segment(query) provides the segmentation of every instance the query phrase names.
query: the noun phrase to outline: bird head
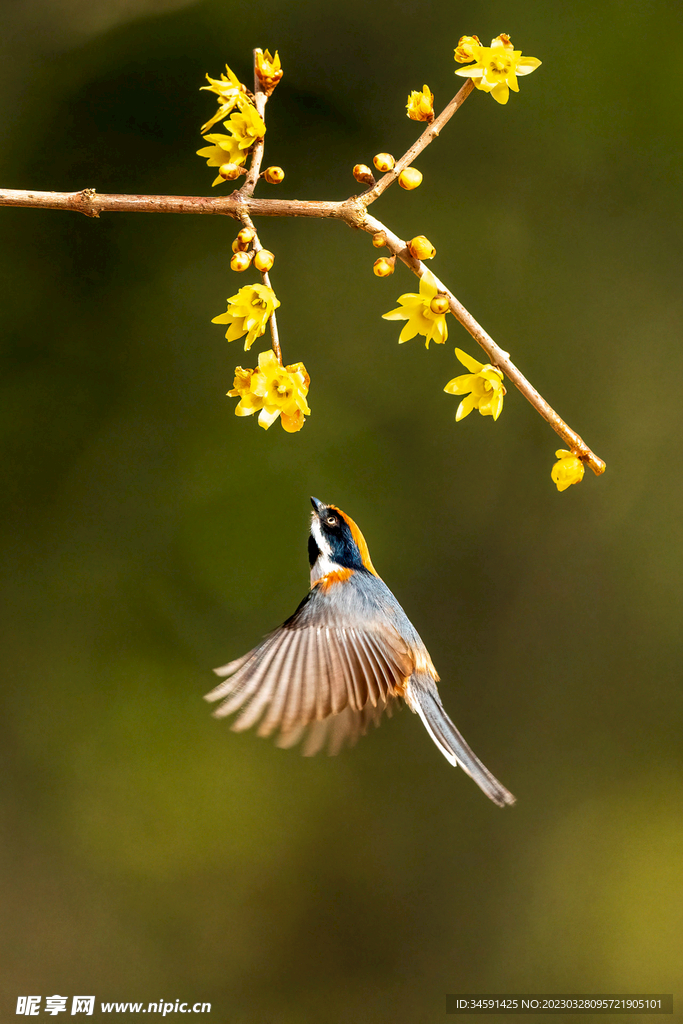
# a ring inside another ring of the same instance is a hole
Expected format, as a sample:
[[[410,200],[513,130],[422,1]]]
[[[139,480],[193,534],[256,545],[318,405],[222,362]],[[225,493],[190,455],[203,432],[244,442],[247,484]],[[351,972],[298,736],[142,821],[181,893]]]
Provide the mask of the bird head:
[[[354,521],[336,506],[325,504],[312,496],[313,513],[311,519],[311,532],[308,543],[309,558],[312,581],[340,569],[364,570],[378,576],[371,561],[367,544],[361,532]]]

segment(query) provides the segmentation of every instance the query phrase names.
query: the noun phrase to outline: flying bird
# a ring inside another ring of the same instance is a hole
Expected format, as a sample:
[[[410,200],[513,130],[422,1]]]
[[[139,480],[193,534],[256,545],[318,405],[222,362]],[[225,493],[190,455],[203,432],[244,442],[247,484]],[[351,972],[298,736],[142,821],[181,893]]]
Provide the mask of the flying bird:
[[[353,743],[402,699],[419,716],[435,744],[450,763],[461,767],[498,806],[514,804],[515,798],[478,759],[443,708],[437,688],[438,675],[425,645],[393,594],[379,577],[371,561],[367,543],[354,521],[337,507],[311,498],[313,509],[308,547],[312,587],[293,615],[246,655],[213,671],[223,680],[205,697],[209,701],[222,701],[214,713],[218,719],[240,711],[231,728],[242,732],[259,722],[258,735],[267,736],[279,729],[278,746],[291,747],[303,739],[303,754],[312,756],[326,745],[332,754]]]

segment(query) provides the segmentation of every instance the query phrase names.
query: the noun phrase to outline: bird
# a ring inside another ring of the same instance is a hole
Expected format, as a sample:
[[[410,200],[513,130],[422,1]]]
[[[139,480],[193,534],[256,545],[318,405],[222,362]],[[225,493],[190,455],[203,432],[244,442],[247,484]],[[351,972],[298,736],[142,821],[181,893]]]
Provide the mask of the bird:
[[[419,717],[431,738],[450,764],[461,767],[498,807],[515,803],[515,797],[499,782],[474,753],[443,708],[437,686],[439,678],[426,647],[396,598],[376,572],[364,537],[355,522],[339,508],[313,497],[308,549],[311,587],[292,616],[243,656],[213,670],[222,680],[204,699],[221,702],[213,713],[219,719],[240,711],[231,728],[239,732],[258,724],[257,735],[268,736],[278,729],[277,745],[288,749],[303,740],[302,752],[310,757],[326,746],[332,755],[354,742],[402,700]]]

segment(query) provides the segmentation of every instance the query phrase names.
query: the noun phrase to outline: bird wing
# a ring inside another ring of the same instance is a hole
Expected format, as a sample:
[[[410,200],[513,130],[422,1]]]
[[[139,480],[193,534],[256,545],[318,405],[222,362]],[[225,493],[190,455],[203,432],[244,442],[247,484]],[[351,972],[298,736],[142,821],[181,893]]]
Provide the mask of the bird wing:
[[[210,701],[222,701],[214,713],[219,718],[241,711],[233,725],[235,732],[247,729],[259,722],[258,735],[267,736],[279,727],[283,745],[296,744],[303,727],[331,720],[325,730],[309,730],[307,744],[318,749],[329,739],[331,745],[340,746],[362,734],[373,717],[367,706],[382,711],[393,697],[401,693],[414,665],[407,643],[381,613],[381,607],[368,597],[366,583],[352,579],[328,587],[314,586],[292,617],[244,656],[214,671],[225,679],[205,697]]]
[[[315,721],[307,725],[299,725],[289,732],[281,732],[276,744],[282,748],[290,748],[302,741],[302,752],[304,756],[314,756],[327,745],[329,755],[336,755],[345,746],[353,746],[361,736],[365,735],[371,725],[378,727],[385,712],[391,718],[397,702],[396,698],[390,696],[386,703],[381,703],[375,706],[368,702],[361,710],[357,711],[348,706],[341,713],[329,717],[321,721]]]

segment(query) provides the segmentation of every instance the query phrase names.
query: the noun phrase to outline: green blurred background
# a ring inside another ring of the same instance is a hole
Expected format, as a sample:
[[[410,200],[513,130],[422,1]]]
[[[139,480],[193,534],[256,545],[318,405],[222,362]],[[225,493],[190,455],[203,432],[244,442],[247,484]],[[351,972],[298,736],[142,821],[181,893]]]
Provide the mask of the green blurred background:
[[[435,269],[609,468],[559,495],[549,477],[559,440],[513,388],[498,424],[474,414],[458,426],[444,384],[461,371],[452,346],[480,352],[454,320],[447,346],[396,345],[400,326],[380,319],[415,282],[404,268],[380,282],[369,239],[333,222],[261,221],[264,244],[273,250],[284,355],[310,369],[312,417],[297,436],[236,418],[226,392],[245,353],[210,322],[240,283],[227,266],[235,224],[225,218],[106,214],[99,220],[51,211],[0,209],[2,322],[3,625],[2,792],[2,1019],[12,1019],[18,994],[95,994],[99,1000],[203,1000],[220,1022],[429,1022],[444,1018],[445,992],[682,992],[681,601],[681,110],[679,10],[669,0],[469,2],[139,2],[30,1],[7,6],[2,44],[2,184],[8,188],[207,195],[213,174],[194,153],[215,98],[197,89],[227,63],[248,82],[253,45],[279,49],[286,74],[268,109],[267,161],[285,167],[286,183],[263,196],[342,199],[357,189],[349,169],[379,151],[402,152],[419,128],[404,116],[407,92],[429,83],[440,109],[455,91],[453,49],[460,35],[510,33],[515,44],[544,63],[504,108],[476,92],[418,163],[425,183],[412,194],[394,188],[371,210],[405,238],[424,232],[438,248]],[[443,702],[481,757],[518,797],[518,806],[501,812],[441,756],[407,710],[340,757],[305,759],[213,720],[201,697],[212,684],[211,667],[240,655],[292,611],[308,587],[306,541],[310,493],[337,504],[360,522],[376,565],[419,629],[442,676]]]

